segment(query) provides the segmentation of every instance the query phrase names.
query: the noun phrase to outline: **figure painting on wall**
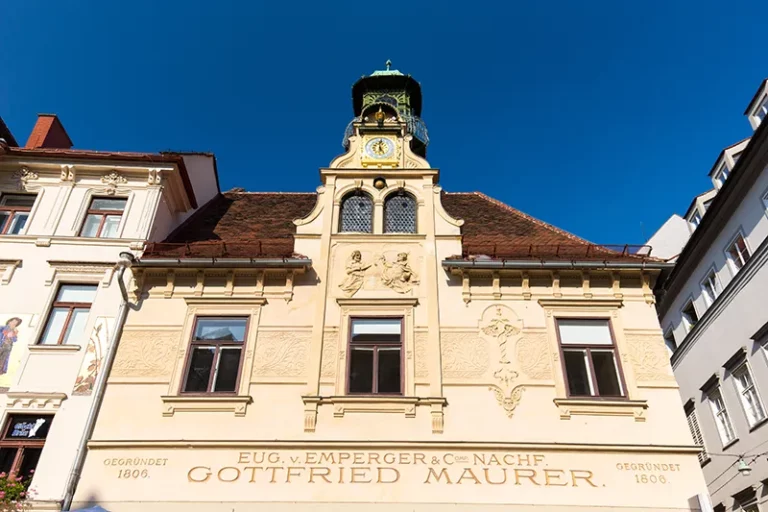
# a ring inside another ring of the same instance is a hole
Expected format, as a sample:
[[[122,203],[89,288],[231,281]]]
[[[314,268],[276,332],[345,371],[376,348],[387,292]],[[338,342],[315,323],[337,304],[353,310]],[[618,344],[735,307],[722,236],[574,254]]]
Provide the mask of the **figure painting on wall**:
[[[18,339],[18,328],[22,323],[22,319],[18,317],[13,317],[8,319],[0,332],[0,375],[4,375],[8,373],[10,356],[14,346]]]
[[[12,312],[7,312],[0,315],[0,350],[0,392],[7,391],[13,383],[17,371],[21,364],[22,355],[24,352],[23,347],[27,341],[24,337],[32,333],[29,329],[32,315],[20,314]]]
[[[362,256],[360,250],[354,250],[351,254],[346,264],[346,270],[347,276],[339,286],[340,289],[349,297],[353,296],[363,285],[365,275],[365,271],[371,267],[370,263],[365,265],[362,261]]]

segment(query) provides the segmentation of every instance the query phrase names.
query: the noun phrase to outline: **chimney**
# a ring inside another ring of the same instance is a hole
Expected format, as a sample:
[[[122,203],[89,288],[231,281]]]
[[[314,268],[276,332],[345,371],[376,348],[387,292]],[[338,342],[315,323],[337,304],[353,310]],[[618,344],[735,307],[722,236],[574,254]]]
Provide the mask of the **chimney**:
[[[55,114],[38,114],[38,119],[26,143],[25,148],[33,149],[36,148],[47,148],[70,149],[73,144],[61,122]]]

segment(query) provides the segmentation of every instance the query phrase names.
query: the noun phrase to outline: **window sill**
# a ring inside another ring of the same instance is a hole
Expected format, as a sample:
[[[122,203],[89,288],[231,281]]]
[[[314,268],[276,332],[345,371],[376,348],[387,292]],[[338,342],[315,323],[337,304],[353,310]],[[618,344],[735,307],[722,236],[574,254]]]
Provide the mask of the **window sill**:
[[[47,345],[37,344],[35,345],[29,345],[28,350],[33,353],[42,352],[40,353],[51,352],[76,352],[81,350],[81,346],[72,344],[52,345]]]
[[[432,433],[443,433],[443,410],[448,401],[443,397],[422,397],[367,395],[359,396],[349,395],[347,396],[302,396],[305,408],[305,432],[315,432],[317,412],[319,405],[332,405],[334,418],[342,418],[348,413],[390,413],[403,414],[407,418],[416,418],[416,406],[430,406],[432,418]]]
[[[739,441],[739,438],[734,438],[734,439],[723,445],[722,450],[725,450],[729,448]]]
[[[750,433],[759,428],[765,424],[768,423],[768,416],[757,422],[748,429]]]
[[[648,407],[646,400],[591,399],[583,398],[557,398],[553,400],[560,411],[560,420],[570,420],[572,415],[603,416],[624,416],[633,417],[637,423],[646,421],[645,414]]]
[[[245,417],[247,405],[252,402],[252,396],[239,396],[235,395],[223,396],[209,395],[211,396],[160,396],[163,403],[163,417],[171,417],[178,412],[232,412],[237,417]]]

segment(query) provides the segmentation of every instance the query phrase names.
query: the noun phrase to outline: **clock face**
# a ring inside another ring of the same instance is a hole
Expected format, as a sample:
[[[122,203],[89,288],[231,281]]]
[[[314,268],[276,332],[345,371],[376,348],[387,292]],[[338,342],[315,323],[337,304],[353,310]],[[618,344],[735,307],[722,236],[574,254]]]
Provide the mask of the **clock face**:
[[[395,143],[391,139],[383,137],[377,137],[368,141],[365,146],[365,153],[369,158],[378,159],[385,159],[390,158],[393,156],[395,148]]]

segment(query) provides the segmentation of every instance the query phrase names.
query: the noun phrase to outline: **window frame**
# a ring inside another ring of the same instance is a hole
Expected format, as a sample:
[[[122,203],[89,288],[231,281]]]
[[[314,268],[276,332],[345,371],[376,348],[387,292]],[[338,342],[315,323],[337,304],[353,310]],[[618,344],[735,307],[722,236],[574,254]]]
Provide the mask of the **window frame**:
[[[755,122],[755,130],[768,116],[768,93],[762,95],[760,99],[757,103],[757,107],[753,111],[751,115]],[[762,113],[762,118],[760,117],[760,113]]]
[[[12,468],[8,475],[16,475],[24,459],[24,452],[26,448],[44,449],[47,439],[47,434],[45,439],[24,439],[14,440],[6,439],[12,423],[12,418],[20,416],[31,416],[46,417],[51,419],[49,430],[52,426],[52,421],[56,414],[45,413],[35,414],[32,411],[9,411],[4,418],[5,423],[0,431],[0,448],[15,448],[17,451],[12,464]],[[27,483],[32,479],[30,478]]]
[[[735,235],[730,240],[724,249],[724,253],[729,266],[734,277],[736,277],[741,270],[746,266],[752,257],[753,253],[742,230],[740,228]],[[730,253],[730,249],[734,246],[739,238],[743,241],[745,249],[748,255],[741,267],[737,268],[733,259]]]
[[[686,335],[692,331],[695,327],[701,320],[701,316],[696,308],[695,302],[692,296],[689,296],[685,303],[684,303],[680,309],[681,321],[686,332]],[[689,303],[696,316],[696,321],[693,323],[691,323],[687,320],[688,316],[685,312]]]
[[[557,316],[554,320],[561,362],[561,368],[563,373],[566,395],[569,399],[598,400],[602,401],[609,400],[629,400],[629,392],[624,374],[620,355],[616,341],[616,337],[610,317]],[[560,320],[603,321],[607,322],[612,345],[591,345],[569,344],[567,348],[586,350],[589,367],[590,387],[595,394],[589,396],[581,395],[572,395],[570,387],[564,354],[565,352],[560,331]],[[612,350],[618,381],[623,395],[611,395],[601,396],[595,377],[595,371],[590,349]]]
[[[711,389],[706,394],[709,405],[721,443],[724,448],[739,440],[735,429],[723,396],[722,390],[720,385],[716,385]],[[718,421],[718,416],[722,414],[727,420],[729,429],[733,436],[729,439],[724,439]],[[715,393],[718,395],[723,406],[721,410],[717,411],[715,409],[715,402],[712,397]]]
[[[63,346],[68,344],[62,343],[69,327],[75,309],[87,309],[89,317],[94,302],[98,295],[99,284],[91,282],[71,282],[67,281],[58,283],[53,299],[49,306],[45,320],[42,324],[42,329],[40,332],[35,345],[40,346]],[[90,303],[84,302],[59,302],[58,297],[62,289],[67,286],[91,286],[95,289],[94,297]],[[53,311],[57,308],[64,308],[68,308],[67,316],[56,343],[43,343],[43,339],[46,334]],[[86,326],[88,321],[86,317]]]
[[[128,206],[128,198],[124,197],[106,196],[92,196],[89,201],[89,205],[84,214],[80,229],[78,232],[78,237],[87,238],[92,238],[115,239],[120,238],[120,226],[123,222],[125,212]],[[92,208],[94,201],[104,199],[112,200],[119,199],[124,201],[124,208],[121,210],[98,210]],[[108,216],[119,216],[120,218],[117,229],[117,236],[113,237],[105,237],[101,236],[106,220]],[[96,234],[93,236],[84,236],[83,231],[85,230],[88,219],[90,215],[99,215],[101,218]]]
[[[698,205],[696,205],[690,215],[686,219],[692,230],[695,230],[700,224],[703,218],[703,216],[698,209]],[[695,223],[694,221],[695,218]]]
[[[7,224],[0,228],[0,235],[18,236],[26,233],[26,232],[31,214],[37,200],[38,194],[34,193],[26,193],[4,192],[0,194],[0,211],[10,213]],[[6,206],[2,204],[7,196],[17,197],[15,196],[30,196],[34,198],[31,206],[27,207],[22,207]],[[7,233],[13,223],[14,217],[20,213],[27,213],[27,219],[24,226],[20,232],[16,234]]]
[[[419,227],[418,217],[419,211],[419,205],[416,196],[408,191],[400,189],[390,193],[385,196],[382,203],[383,205],[383,220],[382,231],[386,234],[417,234]],[[387,220],[388,202],[392,199],[399,196],[404,196],[409,197],[412,201],[414,221],[413,231],[391,231],[387,229]]]
[[[697,455],[701,466],[705,465],[710,459],[709,453],[707,449],[706,444],[700,424],[695,406],[692,404],[685,411],[686,415],[686,419],[693,441],[702,447],[702,451]],[[694,423],[695,425],[695,431],[694,428]],[[698,434],[698,440],[697,437],[697,432]]]
[[[347,330],[348,334],[347,339],[347,356],[344,392],[346,396],[359,397],[399,397],[406,396],[405,389],[406,384],[405,377],[406,368],[405,361],[405,318],[401,316],[370,316],[357,315],[349,317]],[[378,387],[378,346],[395,346],[391,343],[357,343],[353,345],[352,341],[353,331],[353,324],[356,319],[367,320],[371,319],[380,320],[398,320],[400,323],[400,339],[399,343],[400,353],[400,391],[397,393],[380,393],[374,390]],[[374,346],[373,370],[372,379],[372,392],[368,393],[350,392],[352,361],[352,350],[353,346]]]
[[[672,326],[670,326],[665,330],[664,330],[662,335],[665,343],[665,345],[670,352],[670,357],[679,347],[679,346],[674,335],[674,330]],[[674,347],[674,349],[670,348],[669,340]]]
[[[375,212],[376,208],[374,199],[372,195],[366,191],[361,189],[355,189],[343,195],[339,203],[339,215],[337,227],[339,234],[373,234],[375,230]],[[370,227],[369,231],[348,231],[343,229],[344,219],[344,211],[345,203],[351,198],[360,196],[366,197],[370,202]]]
[[[722,188],[729,177],[732,171],[729,167],[727,162],[723,161],[718,167],[718,168],[714,175],[714,180],[716,187],[718,190]]]
[[[189,340],[187,344],[187,353],[185,357],[184,368],[179,388],[179,396],[236,396],[239,394],[246,347],[250,326],[250,315],[244,315],[230,314],[220,315],[202,314],[200,315],[195,315]],[[231,342],[215,340],[196,340],[194,339],[199,319],[225,319],[223,318],[240,319],[246,319],[245,328],[242,342]],[[215,344],[216,348],[214,355],[214,363],[211,368],[208,381],[207,390],[203,392],[197,391],[185,391],[187,381],[191,367],[191,361],[192,355],[196,346],[210,346]],[[240,347],[241,351],[238,366],[237,375],[235,381],[235,389],[232,391],[210,391],[214,381],[213,376],[219,362],[222,345],[227,346],[235,346]]]
[[[752,374],[752,369],[746,360],[729,371],[733,380],[734,388],[738,396],[742,411],[744,414],[750,429],[764,422],[768,419],[768,412],[765,407],[764,403]],[[754,392],[762,413],[762,417],[753,422],[750,418],[746,407],[745,398],[745,394],[748,390],[742,391],[739,386],[739,377],[737,373],[744,370],[748,376],[751,383],[751,388]]]
[[[700,286],[705,303],[708,308],[712,306],[722,292],[722,287],[720,284],[717,273],[714,266],[709,269],[709,270],[705,276],[700,282]],[[709,282],[712,277],[712,283],[713,287],[714,295],[710,303],[710,299],[705,289],[705,283]]]

